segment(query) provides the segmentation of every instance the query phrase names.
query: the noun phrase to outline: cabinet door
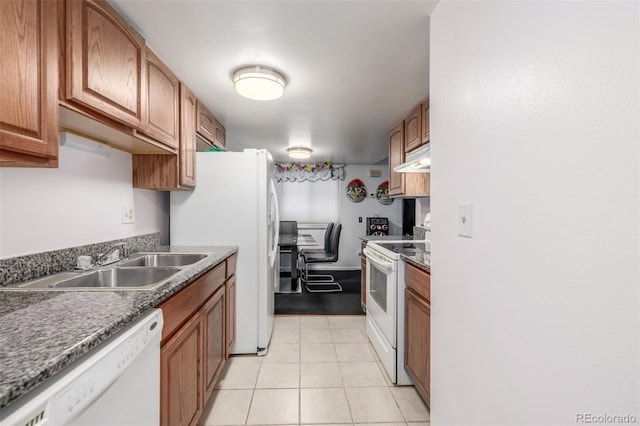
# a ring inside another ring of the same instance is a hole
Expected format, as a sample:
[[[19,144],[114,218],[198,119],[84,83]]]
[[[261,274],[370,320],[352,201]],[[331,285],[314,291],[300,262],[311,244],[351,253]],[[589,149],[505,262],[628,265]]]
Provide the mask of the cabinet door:
[[[429,101],[428,99],[421,104],[422,120],[421,118],[422,133],[421,131],[422,137],[422,144],[426,144],[430,141],[429,120]]]
[[[215,136],[214,145],[224,149],[226,146],[226,131],[223,125],[216,119],[215,122]]]
[[[400,195],[404,193],[405,174],[401,173],[397,173],[393,171],[394,167],[400,164],[404,161],[405,154],[404,145],[404,122],[401,122],[392,129],[390,133],[389,154],[389,195]]]
[[[2,31],[0,38],[0,51],[2,55],[0,62],[0,73],[2,80],[0,88],[0,164],[28,166],[57,167],[58,145],[58,68],[57,15],[58,1],[37,1],[3,0],[0,4],[0,27]]]
[[[405,366],[413,376],[416,389],[425,401],[429,404],[430,394],[430,305],[408,287],[405,292],[405,362]]]
[[[203,322],[200,314],[196,314],[193,318],[184,325],[161,349],[161,426],[180,426],[195,425],[202,412],[204,402],[203,367],[202,357],[203,349]]]
[[[181,125],[179,155],[179,185],[187,187],[195,187],[196,180],[195,175],[196,130],[196,122],[197,100],[194,94],[183,84],[180,85],[181,99]]]
[[[212,113],[198,100],[197,103],[197,120],[196,129],[197,133],[201,135],[204,139],[214,144],[215,138],[215,134],[216,130],[215,121],[216,121]]]
[[[124,21],[104,0],[67,1],[67,99],[118,121],[144,131],[145,109],[146,103],[141,101],[146,91],[146,74],[144,70],[146,51],[144,39],[127,25]]]
[[[212,296],[202,309],[202,313],[205,325],[204,359],[205,383],[205,401],[208,399],[221,372],[224,364],[226,344],[225,339],[225,288],[223,286]]]
[[[405,125],[405,152],[408,152],[418,147],[422,144],[422,129],[421,122],[422,112],[419,104],[415,109],[411,111],[409,115],[404,119]]]
[[[225,357],[228,358],[231,352],[232,347],[235,342],[236,336],[236,278],[235,275],[228,279],[225,284],[226,288],[226,309],[225,313],[226,315],[225,319],[226,327],[226,348]]]
[[[164,63],[152,52],[147,49],[146,62],[147,94],[145,101],[147,105],[147,119],[145,125],[145,133],[172,148],[178,148],[179,142],[179,108],[180,96],[178,79]]]
[[[361,260],[361,305],[363,309],[363,311],[366,311],[366,287],[367,269],[366,258],[363,254]]]

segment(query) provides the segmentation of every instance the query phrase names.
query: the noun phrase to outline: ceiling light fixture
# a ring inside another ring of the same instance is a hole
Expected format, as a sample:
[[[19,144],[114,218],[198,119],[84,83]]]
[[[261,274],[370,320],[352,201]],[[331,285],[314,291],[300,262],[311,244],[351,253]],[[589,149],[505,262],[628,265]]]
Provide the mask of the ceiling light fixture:
[[[261,66],[247,66],[236,70],[233,75],[233,81],[236,92],[245,97],[256,100],[273,100],[279,98],[283,95],[286,84],[285,77],[279,72],[269,68]]]
[[[299,159],[306,159],[310,158],[311,154],[314,151],[310,148],[306,147],[291,147],[287,149],[288,154],[290,158]]]

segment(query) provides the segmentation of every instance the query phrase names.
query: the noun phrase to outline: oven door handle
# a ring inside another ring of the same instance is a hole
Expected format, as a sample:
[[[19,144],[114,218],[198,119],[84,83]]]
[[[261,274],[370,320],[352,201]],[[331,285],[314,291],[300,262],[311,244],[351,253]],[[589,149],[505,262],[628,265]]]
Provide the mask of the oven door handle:
[[[394,262],[384,262],[374,257],[369,249],[365,247],[363,251],[368,261],[372,262],[374,264],[380,269],[387,272],[388,273],[394,270]]]

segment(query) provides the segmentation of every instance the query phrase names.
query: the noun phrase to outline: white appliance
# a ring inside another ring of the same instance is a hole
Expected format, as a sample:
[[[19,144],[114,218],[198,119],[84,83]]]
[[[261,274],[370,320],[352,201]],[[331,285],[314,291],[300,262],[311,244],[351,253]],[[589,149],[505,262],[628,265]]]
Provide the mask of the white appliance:
[[[82,358],[23,397],[0,411],[0,425],[28,425],[47,426],[70,425],[122,426],[131,425],[158,426],[160,419],[160,344],[163,321],[161,310],[156,308]]]
[[[273,159],[267,150],[246,149],[242,152],[196,152],[196,187],[194,191],[172,192],[170,203],[170,245],[233,245],[239,247],[236,273],[237,281],[236,288],[237,318],[236,341],[232,349],[233,354],[266,354],[274,325],[274,290],[279,281],[279,265],[277,261],[279,232],[279,220],[278,201],[273,177],[274,169]]]
[[[393,383],[400,385],[408,385],[413,383],[404,367],[405,359],[405,271],[402,253],[411,254],[418,250],[429,251],[431,246],[428,242],[417,240],[387,241],[369,242],[365,248],[364,253],[367,259],[366,289],[367,295],[366,326],[367,334],[380,359]]]

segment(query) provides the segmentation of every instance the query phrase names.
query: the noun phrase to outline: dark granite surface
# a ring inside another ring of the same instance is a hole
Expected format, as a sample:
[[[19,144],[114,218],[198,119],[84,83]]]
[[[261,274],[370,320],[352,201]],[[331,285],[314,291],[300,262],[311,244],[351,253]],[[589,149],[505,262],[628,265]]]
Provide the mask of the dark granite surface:
[[[210,253],[207,257],[196,263],[185,267],[166,283],[154,289],[147,290],[81,291],[15,291],[0,289],[0,410],[96,347],[147,311],[177,292],[237,251],[237,246],[177,247],[163,247],[159,251]]]
[[[414,264],[420,267],[425,268],[430,272],[430,264],[431,254],[430,252],[426,252],[422,250],[417,250],[415,254],[409,255],[403,254],[402,256],[404,260]]]
[[[152,250],[160,244],[160,232],[148,234],[74,247],[15,257],[0,259],[0,287],[6,286],[70,270],[75,267],[77,257],[81,255],[91,255],[95,257],[98,253],[103,253],[118,243],[127,242],[131,253]]]

